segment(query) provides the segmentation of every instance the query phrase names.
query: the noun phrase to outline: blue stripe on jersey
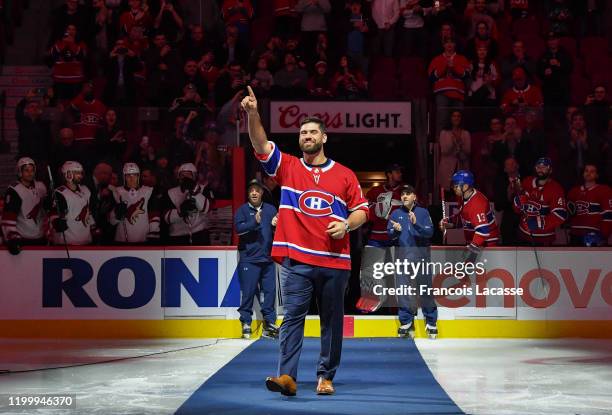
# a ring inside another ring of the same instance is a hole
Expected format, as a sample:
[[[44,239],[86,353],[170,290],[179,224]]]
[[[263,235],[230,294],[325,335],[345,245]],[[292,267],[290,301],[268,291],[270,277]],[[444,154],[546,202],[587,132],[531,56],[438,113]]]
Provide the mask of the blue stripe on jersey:
[[[603,216],[603,220],[608,221],[612,221],[612,210],[606,210],[608,211],[604,211]]]
[[[566,209],[560,208],[556,208],[554,209],[553,209],[552,213],[564,220],[567,220],[568,216],[568,213]]]
[[[300,208],[299,201],[300,196],[303,192],[295,191],[282,186],[281,195],[281,200],[280,202],[281,206],[289,206],[293,208],[298,209],[302,211]],[[348,218],[348,211],[346,206],[338,201],[335,198],[331,206],[331,213],[327,215],[320,215],[323,216],[327,216],[334,215],[344,219]]]
[[[588,212],[591,213],[597,213],[602,212],[602,208],[600,204],[596,203],[590,203],[588,207]]]
[[[488,224],[482,224],[484,225],[479,225],[479,226],[475,228],[475,232],[484,236],[488,236],[490,233],[490,228]]]
[[[280,165],[281,157],[281,153],[277,146],[272,142],[273,150],[266,160],[260,160],[261,164],[265,172],[270,176],[274,177]]]

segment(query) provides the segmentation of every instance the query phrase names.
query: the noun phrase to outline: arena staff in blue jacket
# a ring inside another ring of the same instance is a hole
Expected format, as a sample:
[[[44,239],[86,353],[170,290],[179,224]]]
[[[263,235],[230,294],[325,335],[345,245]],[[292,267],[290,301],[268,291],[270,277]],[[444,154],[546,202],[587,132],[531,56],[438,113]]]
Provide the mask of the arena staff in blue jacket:
[[[239,252],[238,274],[241,291],[241,303],[239,310],[243,338],[250,338],[251,333],[252,309],[254,298],[263,292],[264,298],[261,309],[265,322],[262,336],[273,338],[278,338],[278,328],[276,324],[275,300],[276,294],[276,271],[275,264],[270,257],[275,227],[278,219],[276,207],[262,202],[263,186],[255,179],[247,184],[248,202],[238,208],[234,220],[235,228],[239,238],[238,248]]]
[[[387,230],[396,247],[396,259],[402,260],[406,259],[415,265],[421,264],[421,268],[413,275],[400,274],[396,276],[396,287],[404,285],[413,289],[416,295],[398,295],[400,325],[397,336],[414,338],[414,318],[417,314],[419,303],[416,299],[420,299],[420,305],[426,320],[426,331],[431,339],[437,338],[437,308],[433,297],[429,295],[419,295],[421,286],[430,287],[432,276],[425,267],[430,259],[430,241],[434,231],[432,220],[427,210],[417,205],[415,190],[411,185],[404,185],[401,189],[402,208],[396,210],[390,215],[387,226]],[[412,266],[409,270],[415,270]]]

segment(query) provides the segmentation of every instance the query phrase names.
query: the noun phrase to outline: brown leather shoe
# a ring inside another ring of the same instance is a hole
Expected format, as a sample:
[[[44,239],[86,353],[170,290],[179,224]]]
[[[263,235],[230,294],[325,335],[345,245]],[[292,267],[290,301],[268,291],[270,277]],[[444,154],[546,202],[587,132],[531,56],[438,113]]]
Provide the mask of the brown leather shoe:
[[[331,380],[326,379],[322,377],[319,377],[317,386],[316,391],[318,395],[331,395],[335,393],[335,389],[334,388]]]
[[[275,392],[279,392],[285,396],[295,396],[297,391],[297,385],[295,381],[291,376],[287,375],[282,375],[278,377],[266,377],[266,386],[269,391]]]

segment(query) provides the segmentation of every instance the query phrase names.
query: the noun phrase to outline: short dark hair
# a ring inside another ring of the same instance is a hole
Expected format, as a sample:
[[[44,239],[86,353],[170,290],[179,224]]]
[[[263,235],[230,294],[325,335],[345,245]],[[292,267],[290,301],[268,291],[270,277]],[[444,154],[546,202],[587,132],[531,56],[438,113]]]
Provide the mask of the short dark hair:
[[[300,127],[307,123],[314,123],[318,124],[320,131],[324,134],[328,133],[327,132],[326,126],[325,122],[321,119],[317,117],[311,116],[313,117],[307,117],[301,120],[300,125]]]

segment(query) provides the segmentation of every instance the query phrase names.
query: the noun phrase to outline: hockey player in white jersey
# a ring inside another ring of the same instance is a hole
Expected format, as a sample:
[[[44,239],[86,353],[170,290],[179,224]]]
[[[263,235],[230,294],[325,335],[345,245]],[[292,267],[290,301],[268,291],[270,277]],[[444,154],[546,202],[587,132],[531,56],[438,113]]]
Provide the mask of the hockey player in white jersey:
[[[169,243],[185,245],[210,245],[207,215],[210,209],[213,199],[213,193],[207,186],[197,182],[197,170],[194,164],[186,163],[179,166],[177,174],[180,185],[168,190],[162,202],[165,222],[169,225]]]
[[[47,189],[44,183],[35,180],[36,174],[36,166],[33,158],[23,157],[17,161],[17,172],[18,180],[7,188],[4,198],[4,207],[1,224],[4,237],[9,252],[14,255],[18,254],[24,245],[46,245],[44,225]]]
[[[54,204],[50,218],[52,228],[51,239],[54,244],[60,245],[65,243],[69,245],[86,245],[92,243],[92,233],[96,231],[95,223],[90,211],[91,201],[91,194],[89,189],[85,185],[81,184],[83,179],[84,173],[82,165],[78,162],[74,161],[66,161],[62,166],[61,171],[65,184],[55,189],[53,196]]]
[[[140,185],[140,169],[136,163],[125,163],[123,169],[123,186],[116,188],[114,194],[116,204],[109,217],[110,223],[117,226],[115,233],[115,242],[120,243],[136,244],[148,242],[158,243],[160,232],[160,220],[157,199],[153,195],[153,187]]]

